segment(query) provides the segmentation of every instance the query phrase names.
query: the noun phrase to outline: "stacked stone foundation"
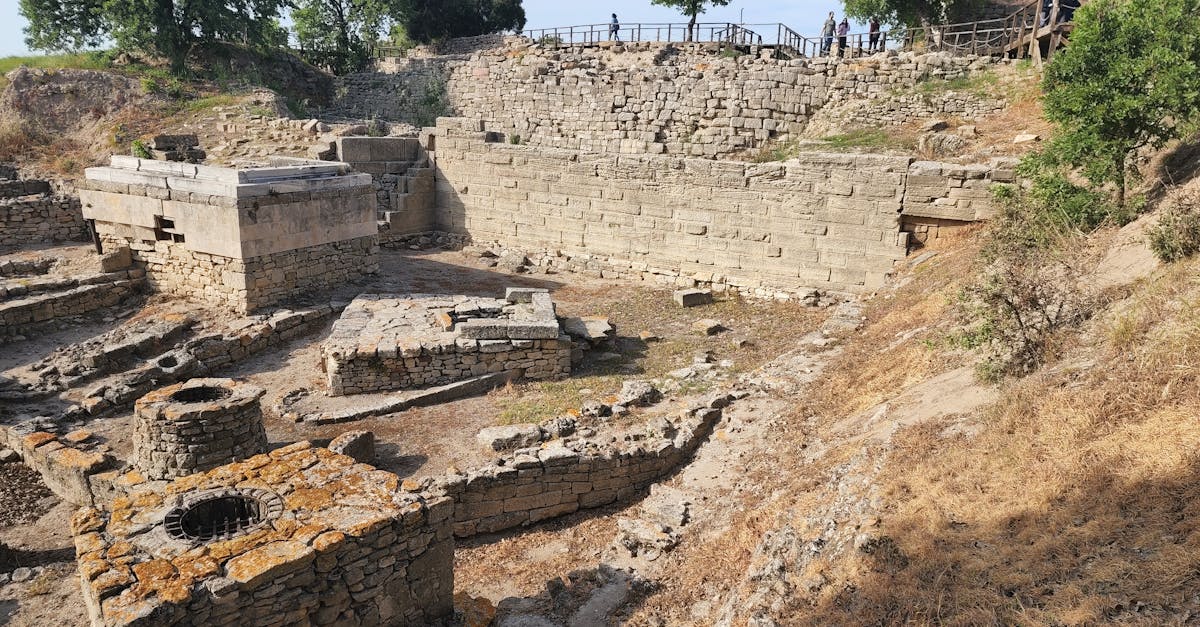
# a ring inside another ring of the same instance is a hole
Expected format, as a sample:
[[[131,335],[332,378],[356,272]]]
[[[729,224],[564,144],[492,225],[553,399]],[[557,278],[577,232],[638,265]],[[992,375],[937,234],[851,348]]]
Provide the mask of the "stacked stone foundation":
[[[267,442],[259,400],[266,390],[227,379],[193,379],[187,382],[161,388],[139,399],[135,405],[135,420],[133,436],[134,453],[133,464],[147,479],[168,480],[208,470],[264,452]]]

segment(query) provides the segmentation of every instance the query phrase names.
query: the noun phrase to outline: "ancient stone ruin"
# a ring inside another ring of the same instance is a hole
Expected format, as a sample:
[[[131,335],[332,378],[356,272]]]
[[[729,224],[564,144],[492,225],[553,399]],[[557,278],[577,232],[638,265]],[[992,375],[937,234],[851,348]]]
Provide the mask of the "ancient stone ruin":
[[[336,285],[377,271],[377,242],[376,209],[369,175],[352,173],[345,164],[278,158],[267,168],[232,169],[114,156],[109,167],[89,168],[79,191],[85,217],[93,221],[101,243],[107,248],[128,246],[138,264],[144,264],[151,284],[159,291],[213,303],[241,312],[253,311],[287,298]]]
[[[338,625],[431,624],[451,614],[453,541],[447,521],[454,506],[448,497],[428,500],[400,491],[397,476],[356,464],[353,459],[301,442],[211,471],[133,492],[112,502],[109,510],[83,509],[72,519],[85,598],[93,624],[109,626],[183,626],[293,624]]]
[[[207,470],[265,452],[267,443],[259,400],[266,390],[226,379],[193,379],[184,383],[163,387],[139,399],[135,405],[136,420],[133,433],[133,466],[149,479],[172,479]]]
[[[477,376],[507,372],[530,379],[564,378],[571,372],[571,341],[560,329],[553,303],[547,290],[509,288],[504,299],[457,297],[450,298],[433,295],[360,295],[345,309],[322,348],[329,393],[337,395],[433,386]]]

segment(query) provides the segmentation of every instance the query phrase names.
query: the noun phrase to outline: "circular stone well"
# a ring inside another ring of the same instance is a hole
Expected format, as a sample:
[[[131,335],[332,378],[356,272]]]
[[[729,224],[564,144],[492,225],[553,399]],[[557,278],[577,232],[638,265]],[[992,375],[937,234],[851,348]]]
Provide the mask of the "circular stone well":
[[[142,397],[135,404],[134,446],[133,465],[149,480],[167,480],[207,470],[265,452],[267,443],[259,400],[264,393],[264,389],[227,379],[193,379],[186,382],[161,388]]]

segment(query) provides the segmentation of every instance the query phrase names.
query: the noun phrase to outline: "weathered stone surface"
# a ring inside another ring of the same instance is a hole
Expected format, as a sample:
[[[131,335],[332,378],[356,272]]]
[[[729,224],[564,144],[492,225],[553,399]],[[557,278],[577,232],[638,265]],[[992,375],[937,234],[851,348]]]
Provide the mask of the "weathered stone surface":
[[[338,436],[331,441],[328,448],[336,453],[348,456],[362,463],[370,463],[374,461],[375,455],[375,437],[373,432],[362,430],[346,432]]]
[[[713,319],[706,318],[695,321],[691,327],[693,331],[702,335],[714,335],[724,329],[720,321]]]
[[[485,448],[496,451],[513,450],[535,445],[543,439],[545,434],[538,425],[528,424],[519,424],[490,427],[481,430],[476,437],[477,442]]]
[[[521,302],[487,298],[461,296],[372,294],[359,296],[344,311],[322,349],[329,392],[335,396],[371,392],[445,385],[498,373],[510,378],[549,379],[564,377],[570,372],[570,345],[562,338],[548,293],[519,291]]]
[[[598,317],[571,317],[563,320],[562,325],[564,331],[571,336],[588,342],[593,345],[613,338],[616,334],[616,329],[610,322],[608,318]]]
[[[662,395],[660,391],[647,381],[635,380],[623,382],[622,387],[617,396],[615,403],[626,406],[647,406],[656,403],[661,399]]]
[[[675,302],[680,306],[686,308],[710,304],[713,302],[711,290],[705,289],[687,289],[675,291],[673,295]]]

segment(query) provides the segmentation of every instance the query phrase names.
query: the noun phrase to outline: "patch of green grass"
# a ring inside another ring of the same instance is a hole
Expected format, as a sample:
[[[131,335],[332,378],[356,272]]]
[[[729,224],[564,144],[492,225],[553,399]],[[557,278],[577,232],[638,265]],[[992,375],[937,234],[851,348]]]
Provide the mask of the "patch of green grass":
[[[918,93],[927,94],[935,94],[947,91],[963,91],[984,95],[993,94],[1000,82],[1000,76],[995,71],[987,71],[969,76],[950,79],[934,78],[929,78],[918,83],[915,88]]]
[[[231,106],[237,104],[238,98],[231,94],[226,94],[225,93],[202,97],[181,103],[182,110],[190,112],[200,112],[209,110],[219,106]]]
[[[799,155],[798,142],[795,140],[790,140],[786,142],[769,144],[761,148],[759,152],[755,154],[751,157],[751,161],[755,163],[763,163],[785,161]]]
[[[822,139],[827,142],[829,148],[840,150],[859,148],[882,149],[896,149],[913,150],[915,146],[910,139],[900,137],[895,134],[883,129],[856,129],[843,134],[828,136]]]
[[[28,56],[11,56],[0,58],[0,74],[5,74],[21,66],[43,69],[106,69],[112,66],[112,61],[107,52],[90,52],[88,53]]]

